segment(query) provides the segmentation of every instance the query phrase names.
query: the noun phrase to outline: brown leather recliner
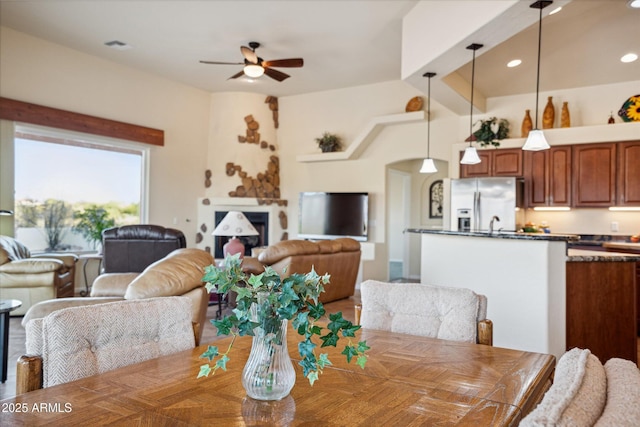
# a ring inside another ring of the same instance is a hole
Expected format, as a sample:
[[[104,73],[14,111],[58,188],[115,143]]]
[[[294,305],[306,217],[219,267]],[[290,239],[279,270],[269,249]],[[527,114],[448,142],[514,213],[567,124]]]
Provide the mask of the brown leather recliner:
[[[360,242],[350,238],[339,238],[334,240],[326,240],[315,242],[303,240],[293,240],[283,241],[269,246],[259,254],[258,258],[245,258],[243,262],[243,269],[249,273],[258,274],[264,271],[264,266],[268,265],[278,272],[283,278],[295,273],[307,273],[313,267],[319,275],[330,274],[330,283],[325,288],[325,292],[321,294],[320,301],[325,303],[350,297],[354,294],[359,269],[361,254]]]
[[[156,225],[138,224],[111,228],[104,230],[102,234],[103,240],[103,256],[102,273],[139,273],[152,263],[164,257],[175,249],[186,248],[186,240],[184,235],[181,231]]]

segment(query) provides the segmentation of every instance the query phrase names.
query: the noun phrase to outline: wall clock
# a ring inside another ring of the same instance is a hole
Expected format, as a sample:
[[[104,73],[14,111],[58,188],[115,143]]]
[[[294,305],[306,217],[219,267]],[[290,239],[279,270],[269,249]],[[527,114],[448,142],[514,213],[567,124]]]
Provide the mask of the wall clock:
[[[429,218],[443,218],[443,180],[435,180],[430,186],[429,198],[430,202],[429,209]]]

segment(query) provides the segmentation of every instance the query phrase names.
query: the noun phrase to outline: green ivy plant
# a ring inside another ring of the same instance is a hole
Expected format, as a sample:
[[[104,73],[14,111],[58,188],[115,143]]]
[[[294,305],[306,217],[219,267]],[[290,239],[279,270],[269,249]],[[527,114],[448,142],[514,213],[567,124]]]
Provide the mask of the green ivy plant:
[[[361,327],[343,318],[342,312],[329,314],[326,328],[317,323],[325,316],[326,312],[318,297],[331,277],[327,274],[320,276],[313,270],[305,274],[293,274],[283,279],[270,267],[266,265],[264,273],[248,276],[242,270],[239,254],[226,256],[224,264],[225,268],[220,268],[212,265],[205,268],[204,282],[208,291],[224,295],[232,291],[237,293],[236,306],[232,313],[220,320],[210,320],[220,335],[232,336],[232,340],[224,353],[216,346],[210,346],[200,357],[210,361],[201,367],[197,378],[211,376],[219,369],[225,370],[230,359],[229,354],[237,336],[254,336],[254,328],[260,326],[265,329],[265,334],[270,334],[278,345],[281,341],[280,326],[283,319],[291,321],[294,328],[301,337],[298,348],[301,359],[299,364],[312,386],[325,367],[332,364],[327,353],[318,353],[318,339],[321,348],[329,346],[337,347],[338,341],[344,337],[347,341],[342,353],[349,364],[355,356],[357,365],[364,369],[367,359],[366,352],[369,348],[365,341],[352,342],[356,331]],[[261,320],[259,324],[252,320],[251,309],[253,304],[260,305]]]
[[[500,147],[500,140],[507,138],[509,131],[509,122],[505,119],[497,119],[495,116],[487,120],[479,120],[480,128],[472,134],[478,143],[483,147],[489,146]]]
[[[320,138],[315,139],[322,152],[332,152],[339,151],[342,145],[340,138],[336,135],[328,132],[324,132]]]

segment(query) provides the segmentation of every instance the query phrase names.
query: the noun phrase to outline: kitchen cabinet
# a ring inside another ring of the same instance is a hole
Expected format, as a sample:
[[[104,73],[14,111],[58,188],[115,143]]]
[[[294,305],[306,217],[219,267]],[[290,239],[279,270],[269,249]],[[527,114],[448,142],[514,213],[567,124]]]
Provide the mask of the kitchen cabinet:
[[[604,363],[612,357],[623,358],[637,363],[636,275],[636,262],[572,262],[566,262],[566,350],[574,347],[587,348]]]
[[[607,251],[612,252],[627,253],[640,255],[640,244],[618,244],[604,243],[603,248]],[[640,336],[640,260],[636,264],[636,308],[637,330],[638,335]]]
[[[523,177],[523,152],[519,147],[517,149],[506,149],[478,150],[478,155],[481,159],[481,163],[473,165],[460,165],[460,178],[481,177],[491,177],[508,176]]]
[[[531,207],[540,206],[571,206],[571,168],[572,150],[571,146],[555,146],[548,150],[525,152],[524,157],[525,194],[527,206]]]
[[[605,143],[603,144],[584,144],[572,146],[573,180],[572,190],[573,206],[578,207],[607,207],[616,205],[616,143]]]
[[[617,144],[618,155],[617,168],[617,206],[640,206],[640,141],[631,141]]]

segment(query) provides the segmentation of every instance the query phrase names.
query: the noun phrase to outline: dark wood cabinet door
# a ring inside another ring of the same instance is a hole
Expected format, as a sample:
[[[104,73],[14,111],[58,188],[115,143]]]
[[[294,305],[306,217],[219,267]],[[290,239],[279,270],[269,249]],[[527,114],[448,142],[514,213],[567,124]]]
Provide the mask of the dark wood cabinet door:
[[[617,186],[617,204],[620,206],[640,206],[640,141],[618,143],[618,160],[617,173],[618,177]]]
[[[571,146],[557,146],[548,150],[524,152],[525,168],[524,174],[526,183],[527,206],[531,207],[542,206],[571,206],[571,157],[572,151]]]
[[[572,146],[573,170],[573,206],[578,207],[608,207],[616,204],[616,144],[612,143],[604,144],[584,144]]]
[[[478,150],[478,155],[482,162],[477,164],[471,165],[460,165],[460,178],[479,177],[490,177],[492,172],[492,162],[493,158],[491,154],[493,152],[486,150]],[[464,153],[462,151],[460,154],[461,159]]]
[[[549,163],[549,150],[542,150],[540,151],[526,151],[524,155],[525,168],[525,190],[527,207],[548,206]]]
[[[516,149],[499,149],[491,152],[493,157],[493,167],[492,176],[508,176],[523,177],[523,153],[522,149],[518,148]]]
[[[548,202],[549,206],[571,206],[572,182],[571,168],[572,152],[571,146],[552,147],[549,151],[549,167]]]

